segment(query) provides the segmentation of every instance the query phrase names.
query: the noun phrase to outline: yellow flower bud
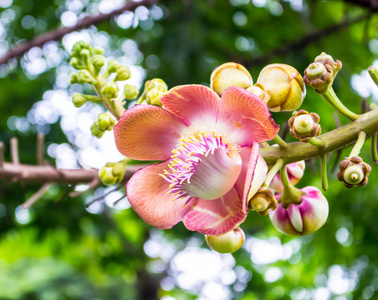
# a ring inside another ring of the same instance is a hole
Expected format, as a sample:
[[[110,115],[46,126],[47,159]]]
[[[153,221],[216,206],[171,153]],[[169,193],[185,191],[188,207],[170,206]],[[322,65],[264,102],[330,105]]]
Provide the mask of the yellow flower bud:
[[[106,163],[99,171],[99,177],[102,182],[107,185],[113,185],[122,181],[126,170],[126,164],[121,161],[122,162],[112,163]]]
[[[104,131],[111,131],[114,127],[116,123],[115,119],[108,113],[102,113],[98,115],[98,119],[96,124],[99,130]]]
[[[300,107],[306,94],[305,86],[302,77],[298,71],[290,65],[282,64],[270,64],[263,68],[258,78],[257,83],[264,87],[266,91],[270,90],[271,97],[267,104],[269,109],[274,112],[283,111],[293,111]]]
[[[117,70],[117,74],[114,80],[115,81],[122,81],[126,80],[130,78],[131,74],[129,67],[125,66],[119,66],[119,68]]]
[[[96,138],[100,138],[104,135],[105,131],[101,130],[97,127],[96,121],[95,123],[93,123],[90,129],[93,136],[98,137]]]
[[[118,97],[118,92],[119,88],[118,87],[113,81],[108,81],[110,82],[106,82],[101,90],[102,95],[109,99],[113,99]]]
[[[135,100],[137,97],[139,93],[139,92],[138,88],[132,85],[128,84],[127,83],[124,87],[124,95],[126,99],[131,100]]]
[[[256,194],[249,200],[248,204],[248,208],[251,210],[255,210],[260,216],[264,216],[268,214],[269,213],[269,209],[274,210],[275,210],[277,206],[277,202],[274,195],[274,192],[266,187],[264,187],[260,188]]]
[[[253,85],[253,80],[250,74],[247,69],[243,66],[239,64],[233,62],[229,62],[221,65],[212,72],[210,80],[210,85],[213,90],[220,95],[230,86],[236,86],[241,87],[246,89]]]
[[[248,91],[256,95],[260,98],[267,104],[271,97],[270,91],[265,91],[263,86],[257,83],[257,84],[248,88],[247,87],[247,92]]]

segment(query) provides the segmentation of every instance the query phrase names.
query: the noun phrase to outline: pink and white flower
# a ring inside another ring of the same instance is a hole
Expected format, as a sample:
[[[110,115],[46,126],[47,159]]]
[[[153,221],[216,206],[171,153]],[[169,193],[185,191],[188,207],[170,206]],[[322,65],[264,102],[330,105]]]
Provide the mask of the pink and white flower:
[[[149,105],[137,105],[125,112],[114,129],[116,144],[119,151],[127,157],[138,160],[157,160],[162,162],[148,166],[136,172],[127,184],[127,196],[132,207],[147,223],[161,229],[170,228],[182,220],[188,229],[209,235],[221,235],[235,228],[244,221],[248,212],[247,199],[252,182],[260,186],[264,182],[267,170],[265,162],[259,155],[259,143],[273,138],[278,133],[278,127],[273,120],[266,105],[261,99],[244,89],[237,87],[230,87],[223,93],[221,99],[212,89],[199,85],[188,85],[174,88],[161,98],[163,108]]]
[[[301,236],[311,234],[323,226],[327,219],[329,210],[328,202],[319,189],[309,186],[300,190],[306,194],[301,197],[301,204],[291,204],[286,210],[280,202],[275,210],[269,212],[270,219],[276,228],[283,233],[294,236]],[[275,199],[279,199],[280,195],[279,193]]]
[[[296,185],[303,176],[304,174],[305,166],[305,162],[303,159],[302,161],[291,163],[287,165],[287,174],[291,185]],[[283,186],[280,173],[277,173],[273,178],[269,186],[270,188],[279,193],[283,191]]]

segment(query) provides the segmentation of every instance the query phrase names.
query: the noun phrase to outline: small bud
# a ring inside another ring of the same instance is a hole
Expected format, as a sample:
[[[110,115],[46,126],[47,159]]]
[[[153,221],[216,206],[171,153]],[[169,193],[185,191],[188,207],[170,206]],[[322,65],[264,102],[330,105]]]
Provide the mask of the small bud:
[[[107,72],[110,73],[116,73],[118,69],[120,66],[118,62],[112,59],[112,60],[109,61],[107,68]]]
[[[334,61],[333,57],[323,52],[320,55],[316,57],[314,63],[311,63],[304,73],[304,82],[308,85],[314,88],[318,93],[325,92],[332,84],[334,79],[341,68],[343,64],[338,60]]]
[[[121,162],[116,162],[118,163],[106,163],[99,171],[99,177],[102,182],[107,185],[113,185],[119,183],[123,180],[126,169],[126,167],[125,163]]]
[[[117,74],[114,80],[115,81],[122,81],[126,80],[130,78],[131,74],[129,67],[125,66],[120,66],[117,70]]]
[[[90,130],[91,130],[92,135],[98,138],[100,138],[104,135],[105,131],[101,130],[97,127],[97,122],[94,122],[91,126]]]
[[[99,71],[104,65],[106,61],[105,57],[101,55],[95,55],[92,60],[94,67]]]
[[[101,131],[111,131],[114,127],[116,123],[115,119],[108,113],[102,113],[98,115],[98,119],[96,124],[98,129]]]
[[[160,89],[164,91],[167,91],[168,87],[167,85],[162,79],[158,78],[153,78],[155,79],[150,80],[145,83],[145,87],[144,92],[150,91],[151,89],[156,88]]]
[[[357,185],[360,186],[365,186],[369,180],[367,176],[371,173],[371,168],[369,164],[363,162],[362,158],[358,156],[353,156],[355,157],[347,158],[347,157],[340,163],[339,168],[337,175],[338,180],[343,182],[347,188],[351,188]]]
[[[70,60],[70,65],[76,69],[81,69],[82,67],[82,66],[80,62],[76,57],[72,57]]]
[[[319,124],[320,118],[318,114],[314,113],[309,113],[303,109],[298,112],[294,112],[292,117],[289,119],[288,123],[290,127],[290,133],[293,137],[298,139],[303,142],[307,142],[313,137],[318,136],[321,132],[321,127]]]
[[[124,87],[124,95],[126,99],[131,100],[135,100],[137,97],[139,93],[139,92],[138,88],[132,85],[128,84],[127,83]]]
[[[238,227],[223,235],[217,236],[212,236],[206,235],[205,238],[207,245],[212,249],[217,252],[222,253],[232,253],[238,250],[242,247],[243,244],[245,239],[245,235],[242,229]]]
[[[104,53],[104,49],[100,47],[94,47],[93,49],[93,53],[96,55],[102,55]]]
[[[297,236],[301,236],[311,234],[323,226],[327,219],[329,210],[328,202],[321,192],[317,188],[309,186],[304,188],[301,191],[305,193],[301,198],[302,202],[299,204],[291,204],[285,209],[280,202],[277,208],[277,210],[268,212],[273,225],[281,232],[288,235]],[[280,195],[275,196],[279,199]]]
[[[82,106],[87,102],[87,98],[83,95],[78,93],[73,93],[72,97],[72,101],[74,105],[74,106],[78,108]]]
[[[97,82],[87,70],[79,70],[78,74],[77,75],[77,79],[79,83],[85,83],[96,84]]]
[[[157,88],[154,88],[145,93],[145,99],[147,103],[147,104],[159,106],[161,107],[162,105],[160,98],[163,96],[168,92],[166,90]]]
[[[229,62],[224,64],[223,64],[218,67],[212,72],[210,80],[210,85],[213,90],[220,95],[230,86],[236,86],[241,87],[246,89],[253,85],[253,80],[250,74],[246,68],[238,63]]]
[[[255,210],[260,216],[264,216],[268,214],[270,209],[275,210],[277,206],[277,202],[274,196],[274,192],[266,187],[263,187],[258,190],[258,192],[249,200],[248,204],[248,208],[251,210]]]
[[[112,81],[108,81],[110,82],[106,82],[101,90],[101,94],[107,98],[109,99],[113,99],[118,97],[118,93],[119,89],[117,85]]]
[[[270,91],[265,91],[264,87],[261,85],[257,83],[256,84],[248,88],[247,87],[247,92],[248,91],[256,95],[266,103],[270,100],[271,96]]]
[[[76,73],[71,73],[70,76],[70,82],[71,84],[75,84],[78,83],[78,78]]]
[[[303,176],[305,168],[305,161],[301,161],[297,162],[288,164],[286,168],[288,177],[291,184],[291,185],[295,186]],[[274,177],[269,186],[269,187],[277,192],[282,192],[283,190],[283,185],[281,180],[281,176],[278,172]]]
[[[285,111],[293,111],[300,107],[305,96],[306,92],[302,77],[298,71],[290,65],[282,64],[270,64],[263,68],[258,77],[257,83],[264,87],[265,91],[270,91],[271,97],[267,104],[269,109],[274,112]]]

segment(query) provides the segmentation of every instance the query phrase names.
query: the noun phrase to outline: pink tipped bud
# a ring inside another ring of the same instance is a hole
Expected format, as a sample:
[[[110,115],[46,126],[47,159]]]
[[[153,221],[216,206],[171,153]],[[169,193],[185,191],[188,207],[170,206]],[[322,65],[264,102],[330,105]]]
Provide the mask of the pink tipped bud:
[[[287,172],[289,179],[290,182],[293,186],[297,184],[302,177],[304,173],[305,167],[305,161],[298,161],[300,162],[291,163],[287,165]],[[283,190],[283,185],[281,179],[281,177],[279,173],[277,173],[271,182],[269,186],[269,187],[277,192],[282,192]]]
[[[211,249],[220,253],[230,253],[234,252],[238,250],[242,247],[243,244],[245,239],[245,235],[242,229],[238,227],[234,229],[223,235],[218,236],[214,236],[206,235],[205,238],[208,245]]]
[[[277,209],[269,212],[270,219],[275,227],[284,234],[295,236],[301,236],[311,234],[323,226],[327,219],[329,210],[328,202],[319,189],[309,186],[300,190],[306,194],[301,197],[302,202],[299,204],[290,204],[287,209],[283,208],[281,203],[279,203]],[[278,200],[280,195],[277,195]]]

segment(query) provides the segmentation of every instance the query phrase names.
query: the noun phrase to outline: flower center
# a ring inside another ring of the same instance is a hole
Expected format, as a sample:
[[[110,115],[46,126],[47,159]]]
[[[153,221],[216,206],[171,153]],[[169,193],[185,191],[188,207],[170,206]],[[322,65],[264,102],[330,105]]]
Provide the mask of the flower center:
[[[240,157],[238,148],[234,145],[231,146],[229,142],[224,142],[221,136],[216,136],[214,133],[206,134],[202,132],[186,138],[181,138],[181,145],[172,151],[173,153],[169,166],[170,170],[164,170],[164,174],[159,174],[170,184],[168,194],[174,194],[174,200],[183,199],[187,202],[193,197],[210,200],[219,198],[231,190],[240,174],[242,161]]]

